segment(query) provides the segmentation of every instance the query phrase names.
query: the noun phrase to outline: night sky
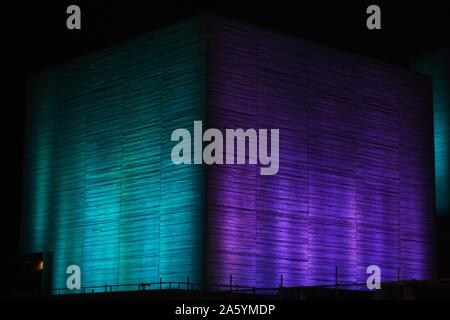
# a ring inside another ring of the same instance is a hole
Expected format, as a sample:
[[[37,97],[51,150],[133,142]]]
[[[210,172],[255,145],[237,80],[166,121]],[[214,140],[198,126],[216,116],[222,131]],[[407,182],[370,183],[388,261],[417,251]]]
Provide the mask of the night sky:
[[[5,83],[2,109],[4,114],[2,127],[4,144],[2,153],[5,190],[3,194],[8,205],[4,208],[1,226],[2,248],[7,257],[3,267],[11,271],[18,244],[18,232],[20,220],[24,116],[26,105],[26,82],[29,75],[81,55],[118,43],[136,35],[148,32],[202,12],[212,12],[235,18],[323,44],[406,67],[413,56],[449,46],[450,14],[450,1],[250,1],[214,1],[206,5],[191,1],[160,1],[163,5],[156,1],[65,1],[37,1],[2,5],[3,39],[2,43],[3,59],[3,79]],[[66,7],[71,4],[80,5],[82,13],[82,31],[71,31],[66,28]],[[367,30],[366,25],[366,7],[371,4],[379,4],[382,14],[382,30]],[[448,240],[448,215],[439,221],[441,248],[443,243]],[[13,278],[7,276],[6,283]]]

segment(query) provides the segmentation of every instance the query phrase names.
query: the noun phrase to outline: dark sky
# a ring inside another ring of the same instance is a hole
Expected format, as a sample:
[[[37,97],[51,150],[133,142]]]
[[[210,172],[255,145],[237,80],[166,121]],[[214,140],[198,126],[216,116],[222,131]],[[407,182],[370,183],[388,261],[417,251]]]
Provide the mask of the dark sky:
[[[3,63],[2,73],[7,89],[3,94],[3,137],[4,185],[7,205],[0,226],[1,242],[8,257],[13,257],[17,248],[20,205],[23,137],[23,120],[26,103],[25,88],[27,78],[30,74],[86,53],[91,52],[202,12],[213,12],[243,20],[342,49],[407,67],[410,58],[418,54],[449,46],[450,14],[450,1],[402,1],[398,0],[380,1],[295,0],[287,1],[208,1],[208,6],[192,1],[171,1],[139,0],[115,1],[93,0],[85,1],[73,0],[41,1],[16,1],[12,4],[2,4],[2,30],[5,34],[2,39]],[[71,4],[80,5],[82,12],[82,31],[71,31],[66,29],[66,7]],[[382,30],[371,31],[366,28],[366,7],[371,4],[380,5],[382,14]]]
[[[132,1],[98,1],[63,1],[35,1],[20,10],[22,21],[20,31],[24,32],[20,38],[28,52],[33,54],[27,57],[26,64],[27,71],[37,70],[77,56],[127,39],[135,35],[147,32],[201,12],[210,11],[229,16],[347,50],[359,53],[397,64],[406,65],[410,56],[437,48],[448,46],[450,25],[450,1],[404,1],[400,0],[390,1],[325,1],[321,0],[267,1],[209,1],[209,5],[202,5],[198,2],[190,1]],[[82,31],[68,31],[65,26],[67,4],[77,3],[82,9]],[[366,9],[369,4],[378,4],[382,12],[382,30],[371,31],[366,28],[365,23],[367,16]]]

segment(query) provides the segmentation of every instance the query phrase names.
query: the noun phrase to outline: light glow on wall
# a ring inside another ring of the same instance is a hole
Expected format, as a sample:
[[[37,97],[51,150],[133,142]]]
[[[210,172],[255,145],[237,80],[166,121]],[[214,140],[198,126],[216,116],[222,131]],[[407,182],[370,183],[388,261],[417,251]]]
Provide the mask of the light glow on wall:
[[[203,120],[205,109],[206,49],[204,20],[199,18],[177,24],[139,37],[111,48],[79,58],[35,76],[30,83],[27,144],[26,199],[23,251],[28,252],[53,251],[53,288],[66,288],[66,268],[72,264],[80,266],[82,274],[82,286],[99,286],[119,284],[134,284],[163,281],[186,281],[188,276],[191,282],[201,284],[203,280],[204,208],[204,172],[201,166],[177,167],[170,161],[170,134],[175,128],[184,127],[192,130],[193,120]]]
[[[449,78],[449,72],[450,50],[446,49],[435,53],[424,55],[416,59],[413,64],[413,69],[421,73],[426,74],[432,77],[433,85],[434,132],[435,160],[436,205],[436,210],[439,215],[450,214],[449,207],[449,150],[449,118],[450,98],[449,93],[450,89]]]

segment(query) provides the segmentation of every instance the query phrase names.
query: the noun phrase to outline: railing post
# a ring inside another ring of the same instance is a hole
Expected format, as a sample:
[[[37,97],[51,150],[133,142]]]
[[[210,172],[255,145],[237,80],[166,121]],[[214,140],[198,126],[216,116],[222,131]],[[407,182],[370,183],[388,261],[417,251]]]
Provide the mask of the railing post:
[[[105,284],[105,292],[107,292],[107,284]]]
[[[232,292],[232,275],[230,272],[229,285],[230,292]]]
[[[337,289],[338,283],[338,266],[335,266],[335,285]]]
[[[397,271],[397,278],[398,282],[402,281],[400,279],[400,269],[398,266]]]
[[[280,277],[280,288],[283,288],[283,275],[281,272]]]
[[[187,276],[187,290],[189,290],[189,283],[190,281],[189,276]]]
[[[160,277],[160,290],[162,290],[162,277]]]
[[[335,298],[337,301],[338,297],[338,266],[335,266]]]

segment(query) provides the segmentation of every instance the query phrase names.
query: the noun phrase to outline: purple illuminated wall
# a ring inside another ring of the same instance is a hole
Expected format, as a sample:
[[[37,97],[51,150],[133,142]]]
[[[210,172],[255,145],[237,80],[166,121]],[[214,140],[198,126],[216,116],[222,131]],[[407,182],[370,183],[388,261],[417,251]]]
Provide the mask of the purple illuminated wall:
[[[280,128],[280,170],[276,176],[261,176],[256,165],[232,165],[210,166],[206,167],[206,204],[207,232],[206,255],[207,284],[228,284],[230,274],[238,285],[262,287],[278,286],[282,272],[285,286],[331,284],[335,282],[335,269],[337,265],[340,283],[366,282],[366,267],[374,263],[382,268],[382,281],[396,280],[398,268],[402,279],[428,279],[434,276],[433,236],[434,208],[431,79],[394,66],[295,39],[252,26],[222,18],[212,18],[209,24],[208,96],[207,119],[209,128]]]

